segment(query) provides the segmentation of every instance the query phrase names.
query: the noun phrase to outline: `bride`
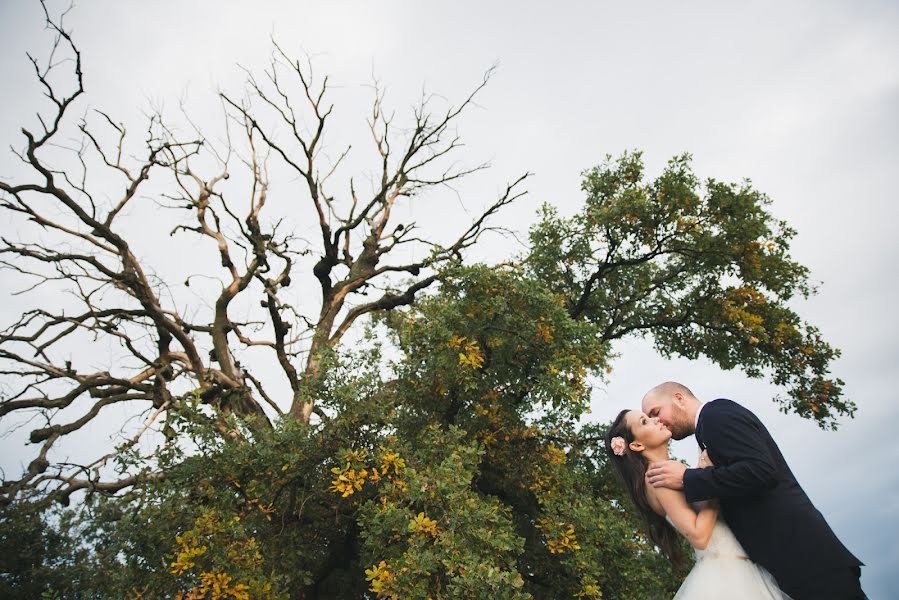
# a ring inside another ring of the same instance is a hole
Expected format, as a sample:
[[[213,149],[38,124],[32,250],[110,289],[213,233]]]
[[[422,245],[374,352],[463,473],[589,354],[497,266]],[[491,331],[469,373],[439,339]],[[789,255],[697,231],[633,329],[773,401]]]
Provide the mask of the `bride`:
[[[682,560],[677,534],[684,536],[695,550],[696,563],[677,592],[674,600],[698,600],[727,598],[733,600],[781,600],[789,598],[778,587],[772,575],[750,560],[730,530],[719,516],[717,506],[705,502],[695,508],[688,504],[682,491],[654,487],[645,483],[645,473],[650,462],[669,460],[668,445],[672,433],[655,418],[650,418],[638,410],[623,410],[614,421],[606,437],[606,449],[611,461],[622,480],[634,505],[648,523],[650,536],[670,561],[677,566]],[[704,452],[700,460],[700,467],[712,466]]]

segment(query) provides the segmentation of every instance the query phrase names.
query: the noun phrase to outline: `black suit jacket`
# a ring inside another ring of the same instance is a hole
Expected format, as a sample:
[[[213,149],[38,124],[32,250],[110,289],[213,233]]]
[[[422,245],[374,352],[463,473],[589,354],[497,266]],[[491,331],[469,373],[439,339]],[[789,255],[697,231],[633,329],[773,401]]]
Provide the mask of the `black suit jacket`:
[[[719,399],[708,403],[702,409],[696,431],[697,442],[707,450],[714,467],[705,469],[688,469],[684,476],[684,490],[688,503],[718,497],[725,520],[752,560],[766,568],[777,580],[782,590],[788,593],[801,587],[803,583],[843,567],[852,568],[863,564],[845,548],[799,485],[770,434],[757,417],[747,409],[730,400]]]

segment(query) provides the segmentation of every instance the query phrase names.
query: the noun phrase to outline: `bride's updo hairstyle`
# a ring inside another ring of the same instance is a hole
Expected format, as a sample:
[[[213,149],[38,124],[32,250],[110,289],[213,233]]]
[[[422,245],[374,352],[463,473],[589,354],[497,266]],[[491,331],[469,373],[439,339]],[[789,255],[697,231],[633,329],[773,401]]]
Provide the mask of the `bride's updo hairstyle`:
[[[645,485],[645,476],[648,466],[648,462],[641,452],[633,452],[628,445],[635,439],[626,421],[626,415],[630,410],[626,409],[621,411],[611,425],[605,438],[605,448],[610,461],[638,512],[642,515],[647,524],[650,537],[676,569],[684,567],[685,559],[679,534],[668,521],[653,510],[648,500]],[[616,454],[612,447],[612,440],[620,436],[625,442],[623,454]]]

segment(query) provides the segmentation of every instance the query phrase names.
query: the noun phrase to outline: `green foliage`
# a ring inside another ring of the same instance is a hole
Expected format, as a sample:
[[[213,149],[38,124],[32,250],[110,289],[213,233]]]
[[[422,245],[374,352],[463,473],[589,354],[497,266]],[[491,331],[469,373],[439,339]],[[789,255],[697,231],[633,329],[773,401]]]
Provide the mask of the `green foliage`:
[[[42,513],[31,509],[27,503],[19,502],[4,508],[0,515],[0,597],[11,600],[56,597],[57,593],[89,588],[96,583],[95,573],[83,568],[83,561],[89,560],[90,551],[74,543],[72,514],[60,511]]]
[[[604,426],[583,422],[593,379],[607,376],[615,340],[630,334],[652,336],[660,353],[709,357],[725,368],[741,367],[755,377],[769,372],[791,395],[784,406],[827,427],[855,407],[841,397],[841,381],[828,378],[828,366],[837,353],[786,305],[793,295],[810,293],[806,270],[788,257],[792,231],[767,213],[768,200],[749,186],[707,182],[702,196],[686,156],[674,159],[656,181],[644,182],[640,154],[630,154],[585,173],[586,205],[575,217],[561,218],[549,207],[531,233],[532,250],[519,265],[455,267],[442,273],[439,292],[377,318],[357,347],[322,356],[322,377],[305,383],[322,416],[317,425],[303,426],[288,418],[267,432],[234,420],[228,426],[247,429],[247,437],[228,438],[203,420],[200,403],[182,402],[169,412],[165,426],[171,441],[156,458],[164,475],[119,497],[92,496],[76,511],[50,522],[31,510],[6,508],[3,514],[3,585],[27,596],[126,598],[670,598],[684,573],[675,572],[648,539],[614,479],[599,442]],[[19,536],[34,541],[14,556],[6,551]]]
[[[740,367],[753,378],[771,373],[776,384],[787,388],[787,398],[779,398],[783,409],[814,420],[824,428],[836,427],[838,417],[853,414],[856,406],[842,396],[843,381],[829,376],[829,365],[840,353],[822,339],[817,329],[803,322],[787,303],[795,294],[808,295],[811,291],[807,269],[789,258],[789,244],[795,232],[768,212],[769,199],[747,183],[729,185],[709,178],[703,187],[691,170],[689,154],[674,158],[656,180],[644,181],[641,153],[628,153],[585,172],[582,187],[587,196],[584,210],[569,219],[561,218],[551,207],[545,207],[542,221],[531,230],[532,251],[527,260],[530,274],[567,299],[572,316],[596,323],[604,340],[614,340],[629,335],[650,335],[660,353],[695,358],[702,354],[726,369]]]
[[[478,493],[472,484],[482,456],[479,445],[454,426],[444,430],[435,425],[426,428],[415,438],[407,441],[400,453],[409,457],[397,477],[378,488],[377,496],[361,507],[360,524],[364,541],[362,554],[367,564],[374,565],[366,572],[373,592],[383,598],[433,597],[456,598],[488,597],[495,598],[525,598],[522,576],[517,572],[516,561],[524,543],[515,530],[510,509],[495,498]]]

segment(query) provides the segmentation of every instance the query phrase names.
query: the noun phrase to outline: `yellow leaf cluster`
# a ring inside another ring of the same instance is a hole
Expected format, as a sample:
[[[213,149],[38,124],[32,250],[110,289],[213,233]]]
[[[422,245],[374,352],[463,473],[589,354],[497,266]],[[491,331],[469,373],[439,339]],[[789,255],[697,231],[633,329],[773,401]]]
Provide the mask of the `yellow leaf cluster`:
[[[253,499],[248,499],[248,503],[263,514],[267,520],[271,521],[271,514],[275,512],[274,504],[270,502],[265,504],[260,502],[259,498],[251,498]]]
[[[496,444],[498,440],[496,432],[490,431],[479,431],[477,436],[481,443],[489,450],[492,446]]]
[[[466,366],[477,369],[482,367],[485,359],[482,351],[476,340],[468,340],[463,336],[454,335],[448,343],[449,347],[461,350],[458,355],[458,361],[461,366]]]
[[[761,257],[762,244],[756,241],[753,241],[748,243],[744,249],[743,257],[744,261],[744,269],[752,273],[757,273],[762,269]]]
[[[552,482],[548,477],[543,476],[539,474],[536,474],[533,480],[527,488],[538,494],[538,502],[542,502],[542,497],[539,493],[543,491],[547,488],[551,486]]]
[[[567,552],[573,552],[581,549],[576,537],[575,529],[573,524],[566,524],[560,521],[559,525],[565,528],[558,537],[551,538],[547,537],[547,546],[551,554],[563,554]],[[536,527],[543,530],[546,537],[547,531],[554,528],[552,523],[548,519],[544,518],[539,521]]]
[[[346,450],[343,455],[343,462],[350,464],[354,464],[363,463],[367,460],[368,456],[368,451],[364,449],[352,450]]]
[[[567,456],[563,450],[551,443],[547,447],[543,456],[552,464],[561,464],[567,461]]]
[[[380,481],[380,475],[375,469],[372,473],[364,466],[369,457],[366,449],[362,448],[357,450],[345,449],[340,455],[344,464],[340,467],[335,467],[330,470],[336,477],[331,483],[329,490],[340,495],[344,498],[348,497],[361,490],[371,474],[371,481]]]
[[[752,334],[765,335],[764,320],[762,316],[753,312],[752,308],[763,306],[767,301],[761,292],[750,287],[740,287],[728,291],[728,296],[725,300],[722,308],[723,316],[729,321],[735,324],[737,328]],[[754,343],[758,343],[757,337]]]
[[[245,540],[232,542],[227,547],[227,557],[230,564],[237,565],[254,565],[262,561],[262,556],[255,538],[251,537]]]
[[[539,504],[543,505],[555,498],[559,495],[560,491],[558,478],[553,474],[544,472],[542,469],[538,469],[532,476],[532,481],[528,487],[534,493]]]
[[[170,572],[176,575],[182,574],[196,565],[196,559],[204,555],[208,550],[208,546],[201,543],[203,537],[212,535],[219,527],[219,517],[212,511],[205,511],[195,519],[193,528],[182,535],[176,536],[176,541],[179,547],[175,561],[170,564]]]
[[[381,473],[388,477],[392,469],[394,475],[398,475],[400,470],[406,467],[405,460],[396,452],[381,446],[380,445],[381,455]]]
[[[374,565],[370,568],[365,570],[366,580],[370,582],[370,590],[381,598],[396,598],[397,596],[389,591],[390,586],[394,583],[394,575],[389,569],[389,564],[385,561],[381,561],[376,565]]]
[[[421,511],[410,523],[409,526],[410,531],[432,536],[436,538],[439,533],[436,521],[429,518]]]
[[[776,327],[774,331],[773,344],[778,348],[782,347],[790,341],[797,338],[799,334],[798,330],[793,326],[785,322],[781,322]]]
[[[181,547],[174,562],[170,565],[172,574],[178,575],[182,574],[196,565],[195,559],[201,556],[207,552],[208,547],[204,545],[200,546],[192,546],[190,539],[185,536],[176,536],[176,541]]]
[[[581,549],[577,541],[573,525],[569,525],[567,529],[559,538],[547,541],[550,553],[557,554],[561,554],[567,551],[573,551]]]
[[[456,349],[461,348],[464,344],[466,337],[460,336],[454,334],[450,340],[447,345],[451,348],[455,348]]]
[[[539,338],[543,340],[547,344],[551,344],[554,338],[553,335],[553,330],[551,326],[547,323],[546,323],[544,318],[540,317],[538,321],[537,328],[537,334]]]
[[[208,597],[212,600],[231,598],[235,600],[249,600],[248,587],[244,584],[236,584],[232,583],[233,579],[230,575],[220,572],[205,572],[200,574],[200,585],[199,590],[201,599]]]
[[[170,565],[170,572],[175,575],[186,575],[189,570],[195,569],[200,572],[197,576],[199,585],[195,585],[186,592],[180,592],[174,597],[178,600],[216,600],[221,599],[250,600],[250,586],[237,582],[234,577],[226,572],[213,569],[204,570],[198,563],[209,563],[218,560],[209,552],[210,548],[224,549],[226,553],[225,564],[239,568],[257,569],[262,562],[262,556],[257,542],[254,537],[243,538],[232,529],[241,521],[237,514],[229,518],[224,518],[213,510],[206,510],[194,520],[194,526],[183,534],[175,537],[178,547],[174,560]],[[260,589],[265,592],[270,591],[272,584],[265,584]],[[262,507],[256,498],[255,503]]]
[[[333,467],[331,470],[338,477],[331,482],[330,491],[341,494],[343,498],[349,497],[363,488],[365,481],[369,474],[367,470],[363,468],[358,470],[347,467]]]

